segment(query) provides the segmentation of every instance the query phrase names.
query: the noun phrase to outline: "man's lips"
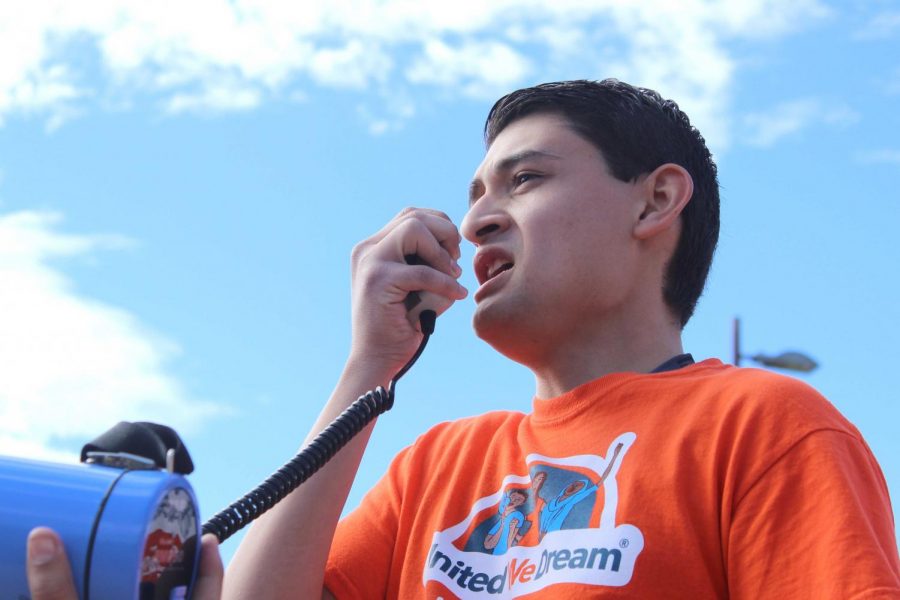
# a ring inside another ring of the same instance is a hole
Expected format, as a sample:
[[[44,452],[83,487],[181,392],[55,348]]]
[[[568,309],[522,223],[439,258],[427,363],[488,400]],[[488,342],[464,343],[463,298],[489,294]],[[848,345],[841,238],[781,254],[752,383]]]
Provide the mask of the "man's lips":
[[[483,285],[498,275],[513,268],[514,262],[511,256],[506,252],[499,248],[484,248],[477,252],[474,261],[474,268],[476,277],[480,285]]]
[[[488,296],[493,294],[504,285],[513,269],[512,263],[504,263],[504,265],[489,278],[484,281],[475,292],[473,298],[477,304]]]

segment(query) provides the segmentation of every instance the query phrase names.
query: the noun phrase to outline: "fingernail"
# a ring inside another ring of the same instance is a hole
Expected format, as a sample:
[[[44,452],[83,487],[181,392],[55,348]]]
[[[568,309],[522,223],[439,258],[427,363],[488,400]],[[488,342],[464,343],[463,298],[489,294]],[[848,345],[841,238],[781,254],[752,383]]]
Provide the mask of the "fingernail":
[[[462,274],[462,270],[458,263],[455,260],[452,264],[453,269],[456,276],[460,276]]]
[[[55,538],[51,535],[44,533],[39,533],[33,535],[30,541],[30,559],[33,564],[38,565],[43,565],[52,561],[56,556],[58,552],[58,546]]]

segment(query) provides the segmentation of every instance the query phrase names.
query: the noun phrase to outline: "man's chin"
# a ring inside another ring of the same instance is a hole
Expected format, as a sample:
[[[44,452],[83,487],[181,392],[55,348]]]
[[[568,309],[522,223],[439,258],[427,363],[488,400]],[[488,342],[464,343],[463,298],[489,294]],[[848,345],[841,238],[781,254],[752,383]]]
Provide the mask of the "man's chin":
[[[502,307],[497,307],[492,298],[489,298],[477,303],[472,319],[472,325],[475,332],[478,337],[490,343],[489,338],[499,332],[504,326],[504,321],[509,320],[503,313]]]
[[[473,329],[478,337],[506,356],[512,358],[517,354],[515,348],[522,342],[521,337],[525,330],[525,326],[529,321],[522,310],[514,310],[514,307],[498,302],[493,298],[483,300],[477,305],[472,320]]]

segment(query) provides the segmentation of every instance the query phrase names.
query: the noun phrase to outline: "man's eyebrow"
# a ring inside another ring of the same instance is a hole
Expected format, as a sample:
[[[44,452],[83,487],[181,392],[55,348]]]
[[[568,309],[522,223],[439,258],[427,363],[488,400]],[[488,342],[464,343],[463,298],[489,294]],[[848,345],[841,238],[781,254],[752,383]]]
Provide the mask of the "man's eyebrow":
[[[560,159],[561,157],[548,152],[537,150],[526,150],[511,155],[500,160],[497,164],[495,170],[499,172],[505,172],[513,169],[518,164],[526,160],[537,158],[543,158]]]
[[[500,160],[495,166],[494,171],[498,173],[504,173],[513,169],[520,163],[527,160],[538,158],[548,158],[558,160],[562,157],[548,152],[537,150],[525,150],[508,156]],[[476,195],[483,186],[482,182],[478,179],[474,179],[469,186],[469,206],[473,205],[477,199]]]

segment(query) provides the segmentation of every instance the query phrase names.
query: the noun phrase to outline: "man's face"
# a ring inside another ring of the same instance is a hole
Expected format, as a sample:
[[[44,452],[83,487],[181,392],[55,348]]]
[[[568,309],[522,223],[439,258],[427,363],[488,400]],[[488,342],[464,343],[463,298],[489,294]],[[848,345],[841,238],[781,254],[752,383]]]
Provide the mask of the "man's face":
[[[566,344],[600,326],[615,326],[633,293],[638,242],[631,233],[641,213],[637,184],[618,181],[610,173],[598,149],[571,129],[564,117],[551,114],[535,114],[510,123],[494,140],[472,182],[469,211],[461,226],[462,235],[478,246],[475,259],[476,276],[480,285],[474,296],[477,306],[473,322],[478,335],[507,356],[531,367],[538,367]]]
[[[517,507],[525,503],[526,498],[523,494],[519,492],[514,491],[509,494],[510,506]]]
[[[583,481],[576,481],[569,484],[566,488],[564,492],[564,498],[572,495],[583,489],[585,485]]]

